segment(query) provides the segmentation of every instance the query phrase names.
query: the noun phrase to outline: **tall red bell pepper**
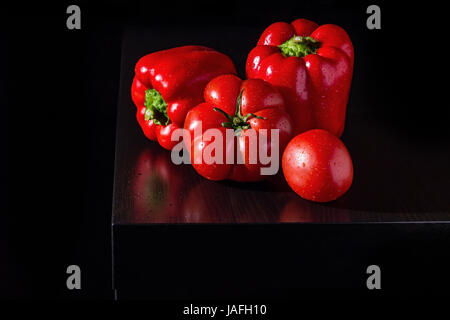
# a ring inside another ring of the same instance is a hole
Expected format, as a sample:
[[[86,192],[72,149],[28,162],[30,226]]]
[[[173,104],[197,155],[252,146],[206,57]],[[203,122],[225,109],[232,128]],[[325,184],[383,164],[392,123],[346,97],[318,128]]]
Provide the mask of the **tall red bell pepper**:
[[[278,22],[271,25],[263,32],[256,46],[248,55],[246,66],[247,77],[264,79],[279,89],[285,97],[287,109],[294,121],[297,133],[317,128],[324,129],[339,137],[343,134],[346,109],[352,76],[354,59],[354,51],[352,43],[347,33],[338,26],[330,24],[319,26],[314,22],[304,19],[298,19],[290,24],[283,22]]]
[[[203,91],[207,83],[217,76],[224,74],[236,74],[235,66],[228,56],[209,48],[201,46],[184,46],[152,53],[143,57],[137,62],[131,90],[132,99],[137,108],[137,120],[147,138],[151,140],[158,141],[161,146],[170,150],[178,141],[171,141],[171,133],[178,128],[183,128],[185,118],[189,110],[203,101]]]

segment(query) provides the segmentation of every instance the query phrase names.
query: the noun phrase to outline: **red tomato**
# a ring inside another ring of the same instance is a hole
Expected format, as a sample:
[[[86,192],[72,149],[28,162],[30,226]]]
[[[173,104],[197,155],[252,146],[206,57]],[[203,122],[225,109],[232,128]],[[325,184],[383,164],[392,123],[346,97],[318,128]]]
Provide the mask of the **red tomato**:
[[[272,154],[272,150],[279,149],[279,157],[275,160],[278,161],[283,151],[293,134],[294,130],[291,118],[285,111],[284,100],[280,92],[265,81],[260,79],[254,79],[242,80],[234,75],[222,75],[211,80],[205,88],[204,97],[205,102],[200,104],[189,111],[184,124],[186,135],[184,141],[190,153],[192,165],[197,172],[204,177],[211,180],[257,181],[268,177],[261,174],[261,168],[267,166],[258,159],[251,161],[250,156],[251,147],[258,152],[260,150],[259,137],[265,136],[267,143],[267,154]],[[210,163],[205,162],[204,153],[214,140],[206,138],[205,134],[210,129],[216,129],[221,132],[223,138],[219,161]],[[278,145],[272,145],[271,138],[271,129],[279,129],[279,138]],[[243,160],[240,164],[235,161],[226,161],[227,157],[233,160],[238,153]],[[227,138],[226,129],[234,133],[235,137]],[[201,125],[202,130],[195,134]],[[251,139],[252,133],[256,141]]]
[[[314,129],[298,135],[291,140],[284,151],[282,159],[282,167],[285,178],[290,187],[299,195],[305,199],[318,202],[326,202],[334,200],[343,195],[351,186],[353,179],[353,164],[349,153],[346,147],[338,138],[326,131],[321,129]]]

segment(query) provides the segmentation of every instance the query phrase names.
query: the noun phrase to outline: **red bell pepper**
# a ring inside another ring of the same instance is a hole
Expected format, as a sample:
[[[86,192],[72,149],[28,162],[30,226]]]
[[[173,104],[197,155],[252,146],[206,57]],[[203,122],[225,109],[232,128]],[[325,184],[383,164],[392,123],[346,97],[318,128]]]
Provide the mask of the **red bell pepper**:
[[[203,91],[206,85],[212,78],[224,74],[237,74],[234,65],[228,56],[209,48],[201,46],[184,46],[152,53],[143,57],[137,62],[131,91],[132,99],[137,107],[137,120],[147,138],[158,142],[163,147],[170,150],[179,142],[171,140],[171,133],[178,128],[183,128],[185,117],[189,110],[203,101]]]
[[[266,144],[267,155],[273,155],[277,147],[280,156],[293,134],[293,123],[291,118],[285,110],[283,97],[279,91],[267,82],[260,79],[242,80],[234,75],[222,75],[209,82],[205,89],[204,98],[205,102],[198,105],[188,113],[185,123],[185,145],[190,154],[192,165],[199,174],[210,180],[259,181],[265,178],[260,169],[268,165],[258,157],[255,162],[251,157],[251,150],[255,150],[259,153],[263,145],[259,143],[260,136]],[[221,134],[222,140],[220,162],[208,163],[204,154],[210,144],[216,141],[205,136],[209,129],[217,129]],[[279,140],[277,146],[272,143],[272,129],[278,129]],[[232,139],[227,139],[226,129],[231,130]],[[241,163],[236,160],[240,155]]]
[[[246,66],[247,77],[264,79],[279,89],[286,100],[286,107],[293,119],[296,127],[296,134],[317,128],[324,129],[339,137],[343,134],[346,109],[353,71],[354,55],[353,45],[348,35],[342,28],[330,24],[319,26],[314,22],[304,19],[298,19],[290,24],[283,22],[274,23],[263,32],[256,46],[248,55]]]

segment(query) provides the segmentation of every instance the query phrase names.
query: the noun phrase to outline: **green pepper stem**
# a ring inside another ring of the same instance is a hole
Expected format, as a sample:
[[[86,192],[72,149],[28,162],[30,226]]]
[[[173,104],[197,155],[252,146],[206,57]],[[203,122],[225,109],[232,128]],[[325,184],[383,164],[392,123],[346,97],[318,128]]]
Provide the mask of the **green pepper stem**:
[[[167,125],[170,120],[167,113],[167,104],[160,93],[154,89],[149,89],[145,91],[145,100],[144,104],[146,108],[145,113],[145,117],[143,118],[147,121],[152,119],[155,124],[163,125]]]
[[[319,41],[309,36],[294,36],[282,44],[278,46],[283,55],[289,57],[293,56],[294,57],[304,57],[310,54],[316,54],[321,45]]]

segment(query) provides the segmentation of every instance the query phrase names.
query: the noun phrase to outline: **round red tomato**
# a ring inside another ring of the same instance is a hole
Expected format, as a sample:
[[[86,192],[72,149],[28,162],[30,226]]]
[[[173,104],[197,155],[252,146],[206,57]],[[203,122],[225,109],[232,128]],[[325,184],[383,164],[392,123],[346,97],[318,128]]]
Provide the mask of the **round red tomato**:
[[[260,143],[261,139],[267,141],[267,154],[276,155],[273,160],[276,161],[276,171],[278,171],[280,157],[286,145],[292,136],[294,131],[292,120],[285,110],[284,100],[280,92],[265,81],[260,79],[252,79],[242,80],[236,76],[229,74],[216,77],[207,84],[204,93],[205,102],[200,104],[189,111],[184,124],[185,132],[184,142],[190,154],[193,167],[202,176],[211,180],[258,181],[268,177],[262,173],[261,169],[269,165],[261,160],[260,153],[264,145]],[[216,129],[224,139],[216,143],[221,146],[218,151],[214,151],[219,161],[207,161],[206,150],[215,143],[215,139],[207,138],[209,129]],[[279,140],[272,143],[272,129],[278,130]],[[240,164],[236,161],[238,154],[242,160]],[[231,139],[226,133],[232,132]],[[251,156],[253,150],[254,160]]]
[[[318,129],[314,129],[298,135],[291,140],[284,151],[282,159],[282,167],[285,178],[290,187],[299,195],[305,199],[318,202],[326,202],[334,200],[343,195],[351,186],[353,179],[353,165],[349,152],[341,140],[324,130]]]

